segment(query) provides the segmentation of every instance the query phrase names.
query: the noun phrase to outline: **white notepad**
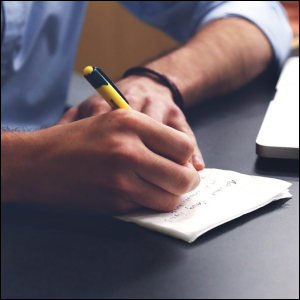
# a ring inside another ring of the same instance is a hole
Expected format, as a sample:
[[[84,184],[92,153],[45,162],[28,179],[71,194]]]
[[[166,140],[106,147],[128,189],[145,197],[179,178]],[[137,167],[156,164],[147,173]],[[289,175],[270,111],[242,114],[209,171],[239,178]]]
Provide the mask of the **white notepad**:
[[[285,198],[290,198],[292,195],[287,191],[292,183],[276,179],[254,176],[250,176],[231,171],[215,169],[205,169],[199,172],[201,179],[199,186],[193,191],[182,196],[178,207],[173,211],[169,213],[162,213],[149,209],[145,209],[126,215],[116,218],[129,222],[133,222],[141,226],[181,239],[190,243],[196,240],[198,237],[211,229],[240,216],[255,210],[273,201]]]

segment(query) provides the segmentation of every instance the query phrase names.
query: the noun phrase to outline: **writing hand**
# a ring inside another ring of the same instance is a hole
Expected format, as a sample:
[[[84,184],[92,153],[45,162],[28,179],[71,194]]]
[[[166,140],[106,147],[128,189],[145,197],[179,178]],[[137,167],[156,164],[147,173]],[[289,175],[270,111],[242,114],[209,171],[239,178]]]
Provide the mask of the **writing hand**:
[[[146,77],[131,76],[122,80],[117,83],[118,87],[129,102],[132,109],[141,112],[162,123],[179,131],[186,133],[190,138],[194,146],[194,151],[189,160],[194,166],[196,170],[200,170],[204,168],[204,162],[194,134],[189,126],[183,113],[174,102],[170,90],[166,87],[161,85]],[[112,110],[105,101],[97,94],[97,95],[91,97],[79,105],[70,109],[61,119],[58,124],[64,124],[85,118],[102,114]]]
[[[119,110],[67,124],[55,126],[46,130],[30,133],[31,144],[35,150],[30,152],[30,159],[26,158],[26,167],[19,166],[13,182],[22,182],[23,191],[21,195],[31,201],[40,202],[61,207],[80,209],[87,209],[104,213],[121,214],[135,210],[141,207],[147,207],[161,211],[169,211],[175,208],[178,203],[180,195],[192,190],[199,184],[199,175],[191,164],[187,162],[193,151],[193,144],[187,135],[162,124],[143,114],[132,110]]]

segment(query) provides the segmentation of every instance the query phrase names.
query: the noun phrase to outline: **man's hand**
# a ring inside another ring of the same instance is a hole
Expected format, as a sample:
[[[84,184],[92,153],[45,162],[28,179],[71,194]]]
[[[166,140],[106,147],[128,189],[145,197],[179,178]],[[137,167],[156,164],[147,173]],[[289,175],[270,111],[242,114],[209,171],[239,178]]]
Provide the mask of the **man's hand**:
[[[183,113],[174,102],[170,90],[166,87],[157,83],[151,79],[146,77],[131,76],[122,80],[117,83],[118,87],[129,102],[131,107],[135,110],[143,113],[149,116],[155,120],[179,131],[186,133],[190,138],[194,146],[194,151],[189,159],[189,160],[194,166],[196,170],[200,170],[204,168],[204,162],[195,137]],[[91,97],[79,105],[70,109],[57,124],[64,124],[76,121],[82,119],[103,114],[111,111],[110,106],[98,95],[96,95]]]
[[[131,110],[119,110],[59,126],[32,133],[2,133],[1,138],[2,185],[6,188],[2,192],[2,201],[8,201],[21,200],[72,209],[90,210],[113,214],[123,214],[137,209],[141,207],[146,207],[161,211],[171,211],[177,206],[180,195],[193,190],[199,183],[199,175],[192,165],[188,161],[194,150],[193,142],[186,134],[164,125],[141,113]]]

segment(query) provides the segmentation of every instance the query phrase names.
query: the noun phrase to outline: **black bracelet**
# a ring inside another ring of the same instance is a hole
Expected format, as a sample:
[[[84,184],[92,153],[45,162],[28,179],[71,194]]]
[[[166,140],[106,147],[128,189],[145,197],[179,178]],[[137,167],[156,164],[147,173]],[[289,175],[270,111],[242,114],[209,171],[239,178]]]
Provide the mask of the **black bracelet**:
[[[184,111],[184,103],[183,98],[180,92],[174,82],[170,80],[167,76],[151,69],[144,67],[134,67],[127,70],[122,77],[123,78],[127,77],[131,75],[143,75],[149,77],[154,80],[163,85],[166,86],[171,90],[173,98],[174,101],[181,110]]]

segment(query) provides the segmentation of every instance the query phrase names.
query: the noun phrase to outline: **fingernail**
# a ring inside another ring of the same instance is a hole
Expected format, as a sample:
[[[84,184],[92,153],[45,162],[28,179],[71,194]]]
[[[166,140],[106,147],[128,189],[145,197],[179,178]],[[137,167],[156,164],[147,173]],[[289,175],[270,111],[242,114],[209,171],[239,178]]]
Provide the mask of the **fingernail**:
[[[197,170],[201,170],[204,169],[205,165],[205,164],[202,157],[198,156],[199,155],[195,155],[192,157],[192,161],[194,166]]]

